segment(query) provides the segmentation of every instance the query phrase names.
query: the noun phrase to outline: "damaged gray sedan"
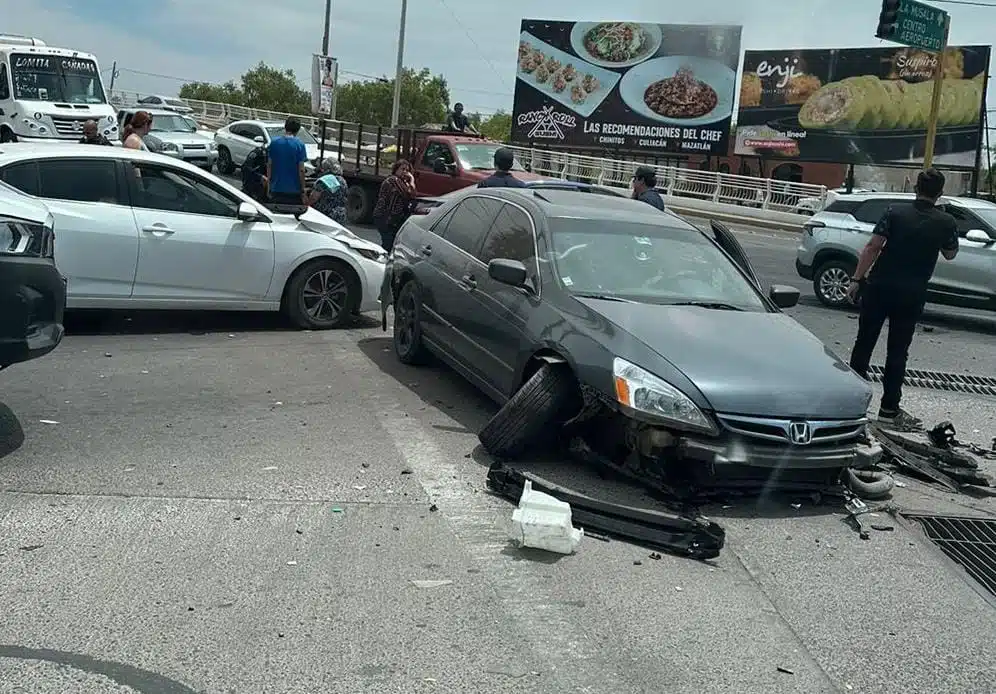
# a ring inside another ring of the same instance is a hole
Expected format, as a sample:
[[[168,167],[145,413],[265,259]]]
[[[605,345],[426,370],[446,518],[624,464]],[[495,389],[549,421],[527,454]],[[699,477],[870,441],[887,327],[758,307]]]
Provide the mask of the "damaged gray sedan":
[[[479,434],[482,445],[495,456],[512,459],[553,440],[581,442],[588,454],[646,482],[668,488],[705,484],[766,485],[774,478],[810,483],[829,482],[845,468],[869,466],[879,453],[866,443],[866,413],[872,389],[813,335],[780,310],[797,304],[799,291],[775,285],[765,294],[742,247],[728,230],[716,222],[706,234],[679,217],[629,199],[584,195],[567,190],[474,189],[425,215],[410,218],[400,232],[386,270],[381,299],[385,330],[388,306],[394,306],[394,350],[402,363],[421,364],[431,353],[452,367],[502,406]]]

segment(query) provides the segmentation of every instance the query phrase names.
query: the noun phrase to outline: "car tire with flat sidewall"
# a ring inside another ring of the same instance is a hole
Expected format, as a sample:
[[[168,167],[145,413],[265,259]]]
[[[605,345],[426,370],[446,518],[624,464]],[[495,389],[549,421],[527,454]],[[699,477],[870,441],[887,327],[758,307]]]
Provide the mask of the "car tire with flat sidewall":
[[[25,439],[25,435],[22,427],[18,419],[15,414],[7,405],[0,403],[0,458],[1,458],[15,451],[23,445]]]
[[[830,307],[839,308],[852,305],[846,295],[848,283],[856,267],[854,262],[838,259],[834,259],[822,264],[817,269],[813,276],[813,284],[814,292],[818,300],[823,304]]]
[[[514,458],[554,437],[557,427],[566,420],[579,401],[577,382],[571,370],[564,364],[544,364],[501,408],[479,433],[479,440],[486,451],[492,455],[501,458]]]
[[[227,147],[220,147],[218,151],[217,167],[220,174],[227,175],[233,174],[236,168],[232,159],[231,154]]]
[[[422,365],[428,361],[428,353],[423,341],[421,321],[422,315],[422,302],[420,289],[415,280],[408,280],[401,288],[394,303],[393,342],[395,354],[402,363],[410,365]]]
[[[290,321],[299,329],[326,330],[340,327],[352,320],[361,302],[361,285],[355,271],[344,261],[331,258],[319,258],[306,263],[296,270],[287,285],[283,301],[283,310]]]

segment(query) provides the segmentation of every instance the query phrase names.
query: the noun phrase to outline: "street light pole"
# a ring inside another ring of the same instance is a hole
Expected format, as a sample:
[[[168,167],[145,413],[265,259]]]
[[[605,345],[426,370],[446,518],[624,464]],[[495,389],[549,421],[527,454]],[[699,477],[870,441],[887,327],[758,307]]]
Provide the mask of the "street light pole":
[[[392,127],[395,128],[399,125],[404,55],[404,48],[406,24],[407,6],[407,0],[402,0],[401,5],[401,12],[400,25],[398,39],[398,47],[394,97],[392,111]]]

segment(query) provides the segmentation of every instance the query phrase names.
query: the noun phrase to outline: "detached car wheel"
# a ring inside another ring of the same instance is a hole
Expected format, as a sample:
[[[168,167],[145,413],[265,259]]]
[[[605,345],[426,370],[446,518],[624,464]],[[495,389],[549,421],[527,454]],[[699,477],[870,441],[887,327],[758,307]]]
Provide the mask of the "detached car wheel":
[[[550,438],[551,433],[570,416],[572,409],[577,407],[579,400],[576,380],[570,369],[564,365],[544,363],[536,373],[513,395],[484,427],[479,434],[480,443],[491,455],[502,458],[514,458],[539,445]]]
[[[818,300],[826,306],[837,308],[851,305],[846,296],[851,276],[855,269],[855,264],[847,261],[839,260],[832,260],[820,266],[814,275],[813,280],[814,292]]]
[[[395,353],[401,362],[410,365],[420,365],[426,363],[428,356],[427,351],[422,340],[422,306],[421,293],[418,285],[414,280],[410,280],[402,286],[394,305],[393,342]]]
[[[221,147],[218,151],[217,165],[219,173],[226,175],[232,174],[235,170],[235,166],[230,153],[226,147]]]
[[[25,435],[22,427],[18,419],[15,414],[7,405],[0,403],[0,458],[1,458],[15,451],[23,445],[25,439]]]
[[[361,300],[361,287],[355,272],[343,261],[328,259],[318,259],[305,264],[297,270],[287,287],[284,303],[285,313],[294,325],[303,329],[325,330],[340,327],[352,319]]]

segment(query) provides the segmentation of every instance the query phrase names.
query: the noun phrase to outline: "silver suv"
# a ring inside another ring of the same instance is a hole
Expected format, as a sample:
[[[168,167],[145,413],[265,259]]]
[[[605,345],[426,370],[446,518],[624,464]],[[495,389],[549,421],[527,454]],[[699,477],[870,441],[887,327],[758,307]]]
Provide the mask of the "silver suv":
[[[797,251],[796,270],[801,277],[812,281],[815,294],[819,301],[828,306],[839,307],[848,305],[846,294],[848,283],[857,265],[858,256],[870,237],[875,225],[891,205],[912,203],[914,194],[870,192],[840,197],[805,223]],[[944,197],[938,203],[956,219],[960,233],[959,252],[953,261],[939,260],[930,283],[928,301],[947,305],[996,311],[996,204],[974,198]]]

